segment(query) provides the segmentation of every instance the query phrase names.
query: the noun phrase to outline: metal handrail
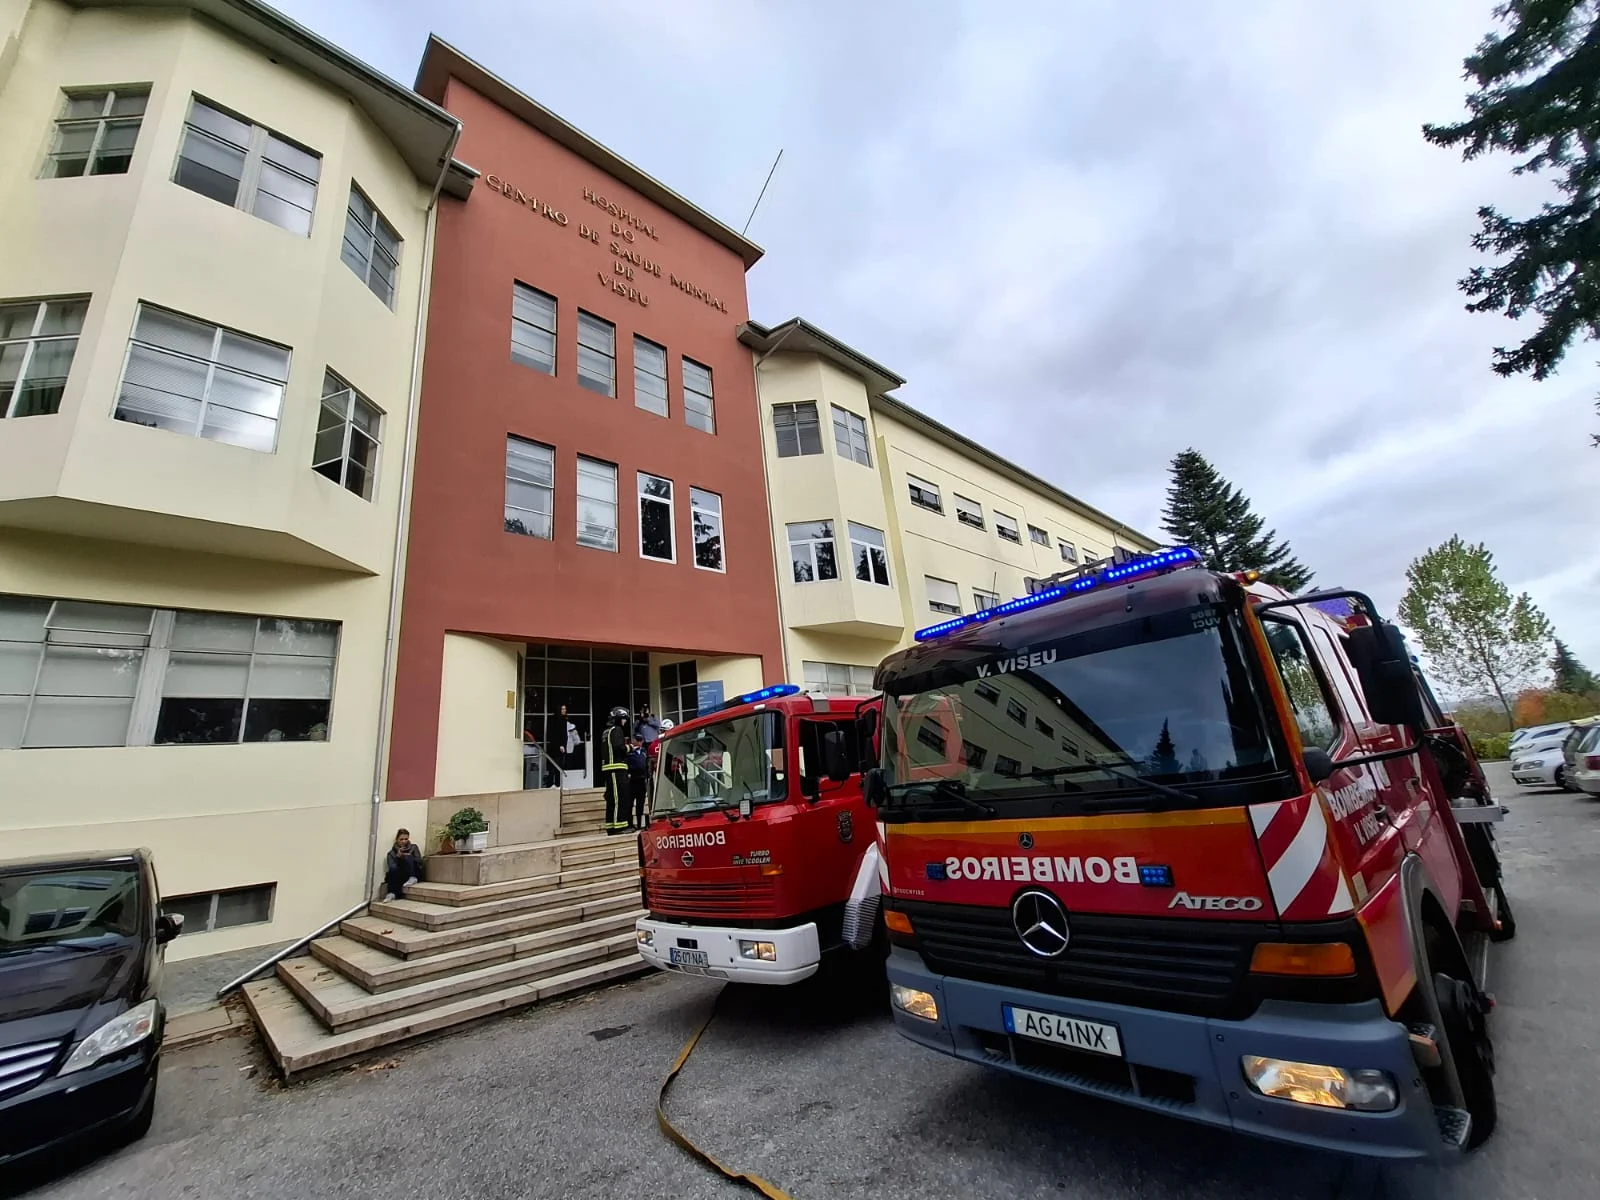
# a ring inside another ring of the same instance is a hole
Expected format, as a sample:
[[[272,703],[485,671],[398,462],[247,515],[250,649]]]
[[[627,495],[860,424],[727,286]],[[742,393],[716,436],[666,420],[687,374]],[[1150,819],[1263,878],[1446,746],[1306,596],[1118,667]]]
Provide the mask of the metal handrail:
[[[330,929],[368,907],[369,901],[364,900],[309,934],[274,953],[262,962],[219,989],[216,994],[216,999],[221,1000],[228,994],[254,977],[300,949]]]

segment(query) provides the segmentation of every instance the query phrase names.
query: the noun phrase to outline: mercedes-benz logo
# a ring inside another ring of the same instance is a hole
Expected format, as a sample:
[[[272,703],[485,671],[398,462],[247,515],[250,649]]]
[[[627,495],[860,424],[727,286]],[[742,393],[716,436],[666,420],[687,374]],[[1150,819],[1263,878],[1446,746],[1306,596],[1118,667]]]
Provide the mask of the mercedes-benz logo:
[[[1044,891],[1032,889],[1021,893],[1012,904],[1013,924],[1023,945],[1036,956],[1047,958],[1059,957],[1067,948],[1070,940],[1070,932],[1064,907],[1054,895]]]
[[[683,867],[692,867],[695,860],[692,852],[685,851],[681,859]]]
[[[1033,834],[1026,832],[1020,833],[1018,839],[1019,847],[1023,849],[1032,849],[1035,845]]]

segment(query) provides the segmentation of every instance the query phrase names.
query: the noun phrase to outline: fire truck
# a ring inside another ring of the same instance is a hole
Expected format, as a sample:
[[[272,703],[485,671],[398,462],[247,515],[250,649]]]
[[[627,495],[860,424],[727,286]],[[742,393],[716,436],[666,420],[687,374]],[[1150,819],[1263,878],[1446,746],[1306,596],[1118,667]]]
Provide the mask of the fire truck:
[[[648,913],[635,926],[639,953],[658,968],[746,983],[786,985],[814,977],[827,960],[839,964],[828,978],[881,977],[886,948],[879,916],[881,861],[871,811],[865,806],[857,732],[862,702],[802,693],[796,685],[780,684],[736,697],[716,711],[676,726],[661,738],[650,821],[639,837],[642,901]]]
[[[900,1033],[956,1058],[1222,1128],[1347,1153],[1398,1159],[1444,1157],[1481,1144],[1496,1121],[1487,944],[1515,933],[1492,831],[1500,817],[1466,737],[1442,715],[1402,637],[1363,593],[1339,589],[1292,597],[1253,574],[1205,570],[1193,550],[1177,547],[1040,580],[1025,597],[917,632],[915,644],[880,665],[879,764],[865,781],[885,842],[891,1007]]]

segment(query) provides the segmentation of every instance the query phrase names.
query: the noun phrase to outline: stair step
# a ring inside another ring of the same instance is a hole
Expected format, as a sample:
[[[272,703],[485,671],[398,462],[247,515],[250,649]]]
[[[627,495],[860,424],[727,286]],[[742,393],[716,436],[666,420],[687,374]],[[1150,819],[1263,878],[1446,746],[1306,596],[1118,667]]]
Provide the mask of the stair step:
[[[441,976],[374,994],[313,957],[298,957],[279,962],[277,976],[293,990],[319,1020],[336,1032],[394,1017],[403,1012],[449,1002],[568,971],[598,961],[633,953],[636,942],[630,931],[597,940],[586,941],[498,963]]]
[[[619,873],[572,885],[501,897],[473,904],[445,905],[416,900],[378,901],[369,905],[369,916],[426,930],[433,930],[473,924],[536,909],[562,908],[588,900],[637,891],[637,879]]]
[[[486,884],[420,883],[411,886],[406,893],[406,899],[450,906],[465,906],[516,895],[553,890],[562,886],[569,886],[619,876],[636,879],[637,861],[622,862],[608,862],[572,868],[555,873]]]
[[[557,828],[557,836],[562,837],[576,836],[593,833],[601,827],[602,821],[585,821],[571,824],[563,824]]]
[[[285,984],[273,977],[244,985],[245,999],[272,1056],[287,1078],[312,1068],[488,1016],[650,970],[637,953],[588,965],[554,976],[403,1014],[377,1023],[330,1035]]]
[[[341,922],[340,930],[345,936],[408,959],[422,957],[544,929],[581,922],[637,908],[639,901],[637,888],[623,893],[589,900],[566,907],[536,909],[489,921],[434,930],[426,930],[368,915]]]
[[[630,861],[637,864],[637,836],[600,836],[601,845],[592,845],[587,838],[581,842],[575,842],[571,848],[564,847],[561,851],[561,864],[564,869],[610,862]]]
[[[425,957],[399,958],[385,950],[341,935],[315,940],[309,948],[316,959],[356,983],[367,992],[384,992],[452,971],[460,971],[529,956],[580,942],[598,940],[619,934],[631,934],[642,909],[636,908],[571,925],[564,925],[495,942],[481,943]]]

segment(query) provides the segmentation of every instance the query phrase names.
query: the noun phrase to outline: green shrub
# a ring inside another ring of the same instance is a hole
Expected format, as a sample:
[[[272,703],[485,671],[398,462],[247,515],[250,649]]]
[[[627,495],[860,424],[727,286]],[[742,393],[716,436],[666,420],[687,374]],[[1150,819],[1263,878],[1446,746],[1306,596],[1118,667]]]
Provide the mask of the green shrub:
[[[470,834],[488,831],[489,825],[481,811],[473,807],[460,809],[450,817],[444,831],[456,842],[463,842]]]
[[[1483,761],[1504,760],[1509,754],[1510,733],[1500,733],[1491,735],[1478,735],[1471,738],[1474,751],[1478,758]]]

